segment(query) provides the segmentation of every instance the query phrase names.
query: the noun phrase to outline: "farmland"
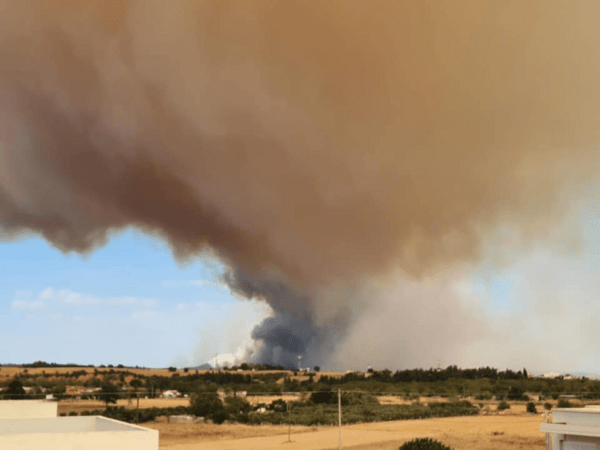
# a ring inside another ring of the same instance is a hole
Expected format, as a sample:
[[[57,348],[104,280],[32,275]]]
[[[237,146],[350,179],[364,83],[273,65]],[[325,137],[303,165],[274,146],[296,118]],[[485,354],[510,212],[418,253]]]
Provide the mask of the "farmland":
[[[8,387],[17,380],[28,392],[19,398],[42,398],[51,394],[58,402],[58,412],[62,415],[103,414],[123,420],[144,422],[144,426],[159,430],[161,434],[161,449],[192,450],[203,448],[219,449],[240,448],[278,448],[290,438],[285,448],[332,449],[337,447],[337,391],[341,395],[344,448],[365,449],[397,449],[400,444],[415,437],[433,437],[457,449],[494,449],[543,448],[543,435],[538,431],[544,410],[561,402],[573,405],[598,403],[599,381],[586,379],[539,379],[527,376],[526,372],[499,372],[487,368],[479,372],[449,368],[445,370],[357,373],[305,373],[283,370],[229,370],[213,371],[116,367],[33,367],[1,366],[0,371],[0,396],[7,398]],[[214,398],[221,411],[220,417],[208,415],[207,420],[190,423],[169,423],[168,416],[174,414],[194,414],[194,401],[202,403],[203,398]],[[173,399],[163,394],[174,389]],[[110,405],[105,395],[115,396]],[[103,389],[107,386],[114,390],[107,394]],[[536,414],[526,413],[532,407]]]
[[[521,449],[542,450],[544,446],[544,437],[538,429],[543,417],[520,414],[507,414],[491,416],[475,416],[351,425],[343,428],[342,437],[345,449],[362,450],[397,450],[402,443],[417,437],[432,437],[457,450],[514,450]],[[266,450],[284,448],[291,450],[330,450],[337,449],[338,437],[338,427],[291,427],[291,442],[288,442],[288,426],[264,426],[230,425],[149,423],[144,425],[160,431],[160,450],[199,450],[207,448],[214,450],[261,449]]]

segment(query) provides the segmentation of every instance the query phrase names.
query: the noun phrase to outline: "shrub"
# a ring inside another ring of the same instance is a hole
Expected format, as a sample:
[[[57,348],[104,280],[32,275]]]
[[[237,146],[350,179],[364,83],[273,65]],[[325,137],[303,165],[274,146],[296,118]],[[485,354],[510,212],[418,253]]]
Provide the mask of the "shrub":
[[[399,447],[399,450],[452,450],[451,448],[445,445],[438,441],[428,438],[419,438],[405,443]]]
[[[277,412],[286,412],[288,407],[287,402],[282,399],[277,399],[269,404],[266,408],[267,410],[271,410]]]
[[[547,410],[551,410],[552,408],[552,404],[550,402],[546,402],[545,404],[544,402],[544,409]]]
[[[479,400],[491,400],[493,396],[492,397],[492,393],[488,391],[485,391],[481,393],[477,395],[476,394],[476,399]]]
[[[225,407],[222,415],[217,416],[213,415],[213,421],[216,423],[223,418],[223,421],[229,419],[244,423],[248,422],[248,414],[252,409],[252,407],[246,399],[238,396],[233,396],[225,398]]]
[[[526,407],[526,411],[529,413],[537,414],[537,410],[534,402],[529,402]]]
[[[213,423],[217,424],[221,424],[230,417],[229,416],[225,410],[221,410],[214,412],[212,415],[212,419]]]
[[[341,402],[342,406],[357,405],[378,405],[379,403],[376,398],[376,397],[369,393],[357,392],[349,392],[347,393],[342,393]],[[337,403],[337,395],[335,395],[332,403]]]
[[[569,401],[570,400],[565,399],[559,399],[557,406],[560,408],[568,408],[576,406]]]
[[[524,394],[523,390],[519,387],[515,386],[512,386],[509,391],[507,395],[507,399],[510,400],[520,400],[523,398]]]
[[[497,410],[500,411],[508,409],[510,409],[510,405],[505,401],[501,401],[498,405]]]
[[[337,401],[337,396],[334,392],[330,391],[319,391],[317,392],[313,392],[310,396],[310,400],[315,404],[326,404],[333,403]]]

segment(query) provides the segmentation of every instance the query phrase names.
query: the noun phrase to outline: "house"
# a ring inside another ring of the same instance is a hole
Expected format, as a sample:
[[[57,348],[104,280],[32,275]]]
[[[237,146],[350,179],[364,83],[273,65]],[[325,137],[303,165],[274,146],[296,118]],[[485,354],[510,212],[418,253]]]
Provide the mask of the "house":
[[[176,398],[181,396],[180,392],[176,390],[167,390],[163,392],[161,396],[163,398]]]

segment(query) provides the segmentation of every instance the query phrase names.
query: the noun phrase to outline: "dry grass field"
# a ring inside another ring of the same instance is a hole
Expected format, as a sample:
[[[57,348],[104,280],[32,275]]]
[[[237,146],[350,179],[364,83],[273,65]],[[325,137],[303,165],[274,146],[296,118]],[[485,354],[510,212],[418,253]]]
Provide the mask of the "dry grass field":
[[[342,436],[344,449],[363,450],[397,450],[402,443],[418,437],[430,437],[441,441],[457,450],[542,450],[544,446],[544,436],[539,430],[543,417],[521,414],[504,414],[499,415],[459,417],[349,425],[344,427]],[[267,450],[284,448],[288,450],[333,450],[338,448],[338,429],[334,427],[292,427],[291,442],[288,442],[288,426],[265,426],[190,424],[147,423],[143,425],[160,431],[160,450]]]
[[[179,369],[174,372],[166,368],[162,369],[149,368],[111,367],[82,367],[78,366],[68,367],[45,367],[25,368],[18,366],[2,366],[0,369],[0,380],[5,379],[9,379],[26,371],[31,374],[40,374],[45,373],[49,375],[59,374],[60,375],[71,372],[84,370],[88,374],[79,378],[84,380],[92,376],[96,370],[101,373],[112,371],[125,371],[145,376],[165,376],[169,377],[176,373],[183,376],[189,373],[196,373],[217,372],[214,370],[203,370],[189,369],[187,372],[183,369]],[[285,374],[295,381],[304,381],[308,379],[307,375],[300,374],[295,376],[290,376],[291,371],[271,370],[273,371],[261,370],[260,374],[281,374],[282,378]],[[315,382],[323,375],[339,378],[344,375],[343,373],[329,372],[322,372],[314,374]],[[245,371],[239,370],[235,372],[244,375],[252,375],[258,372],[249,370]]]
[[[58,403],[58,413],[60,414],[64,413],[68,414],[72,412],[77,412],[78,414],[82,411],[89,410],[104,410],[106,406],[104,402],[96,400],[63,400]],[[140,409],[156,407],[159,408],[165,408],[181,406],[189,406],[190,402],[189,398],[165,398],[167,399],[160,398],[150,399],[140,398],[139,405]],[[131,400],[123,399],[118,400],[116,405],[111,405],[113,406],[124,407],[130,409],[135,409],[137,406],[136,399],[132,398]]]
[[[125,371],[145,376],[165,376],[169,377],[176,373],[182,376],[187,373],[183,370],[178,370],[174,372],[169,371],[167,368],[163,369],[132,368],[126,367],[121,368],[113,367],[112,368],[106,367],[103,368],[99,367],[46,367],[26,368],[15,366],[2,366],[0,369],[0,379],[11,378],[22,373],[26,370],[30,374],[40,374],[45,373],[49,375],[57,374],[62,375],[66,373],[77,371],[86,371],[88,375],[79,378],[83,380],[92,376],[96,370],[100,373],[112,371]],[[195,373],[197,371],[193,369],[187,372]],[[204,373],[209,371],[202,370],[198,373]]]

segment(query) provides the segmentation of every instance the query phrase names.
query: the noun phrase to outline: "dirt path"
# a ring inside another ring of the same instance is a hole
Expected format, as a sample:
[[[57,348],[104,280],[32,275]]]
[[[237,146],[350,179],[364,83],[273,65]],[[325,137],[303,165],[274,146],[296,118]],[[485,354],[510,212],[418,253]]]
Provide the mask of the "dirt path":
[[[481,416],[402,421],[352,425],[343,428],[343,448],[356,450],[379,449],[397,449],[403,442],[418,437],[433,437],[458,450],[514,450],[521,449],[544,450],[544,435],[538,430],[544,418],[537,416],[507,416]],[[283,448],[287,450],[333,450],[338,448],[338,430],[334,427],[308,429],[304,433],[297,427],[291,437],[292,442],[288,442],[287,433],[268,436],[236,438],[232,436],[206,440],[199,436],[186,438],[182,436],[177,436],[176,425],[170,425],[169,432],[161,435],[160,450],[171,450],[267,450]],[[274,433],[287,432],[286,427],[271,427]]]

